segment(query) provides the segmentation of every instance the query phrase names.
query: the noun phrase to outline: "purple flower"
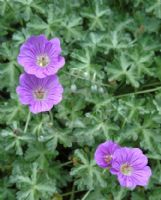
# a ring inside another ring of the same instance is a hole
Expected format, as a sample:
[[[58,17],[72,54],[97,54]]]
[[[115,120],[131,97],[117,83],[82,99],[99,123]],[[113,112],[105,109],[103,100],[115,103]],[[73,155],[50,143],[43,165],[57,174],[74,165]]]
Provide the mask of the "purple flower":
[[[101,168],[105,168],[110,167],[113,157],[114,152],[119,148],[120,148],[119,145],[111,141],[107,141],[103,143],[98,146],[95,152],[95,160],[98,166],[103,167]]]
[[[46,37],[44,35],[40,35],[38,36],[32,36],[21,46],[19,55],[18,56],[18,63],[24,67],[25,72],[29,73],[27,74],[32,74],[38,77],[39,78],[43,78],[47,76],[56,74],[59,69],[63,67],[65,63],[65,59],[61,56],[61,52],[60,41],[58,38],[53,38],[52,40],[48,41]]]
[[[55,75],[49,76],[42,79],[40,79],[33,75],[27,74],[25,73],[20,76],[20,84],[16,89],[17,94],[19,95],[19,99],[21,103],[25,105],[29,105],[30,111],[33,113],[37,113],[47,111],[49,111],[53,106],[54,105],[58,104],[62,99],[63,88],[59,82],[58,77]]]
[[[118,180],[123,187],[134,188],[138,185],[139,186],[146,186],[152,173],[151,174],[151,170],[149,166],[147,166],[148,161],[146,156],[144,155],[140,149],[136,148],[129,148],[126,147],[116,150],[113,156],[112,166],[110,171],[112,172],[110,173],[117,175],[118,179]]]

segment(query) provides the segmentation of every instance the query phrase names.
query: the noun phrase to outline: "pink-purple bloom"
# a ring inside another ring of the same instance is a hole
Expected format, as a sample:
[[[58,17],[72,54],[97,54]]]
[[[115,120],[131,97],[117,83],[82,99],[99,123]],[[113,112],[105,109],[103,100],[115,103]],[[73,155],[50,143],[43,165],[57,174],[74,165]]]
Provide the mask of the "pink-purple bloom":
[[[118,180],[121,186],[130,188],[134,188],[137,186],[146,186],[152,173],[150,168],[151,167],[147,166],[148,160],[147,158],[139,148],[132,148],[122,147],[124,148],[117,149],[113,155],[112,168],[111,166],[110,172],[118,177]]]
[[[116,150],[120,148],[119,145],[111,141],[107,141],[103,143],[98,146],[95,152],[95,160],[98,166],[102,167],[103,168],[111,167],[110,166],[113,159],[113,155]]]
[[[18,87],[16,89],[17,94],[19,95],[19,99],[21,103],[25,105],[29,105],[30,110],[32,113],[36,113],[48,111],[55,105],[59,103],[62,99],[63,88],[59,82],[58,77],[55,75],[53,75],[40,79],[33,75],[27,74],[25,73],[20,76],[20,83]]]
[[[60,41],[58,38],[54,38],[48,41],[45,35],[40,35],[38,36],[32,36],[21,46],[19,55],[18,56],[18,63],[23,66],[26,73],[35,75],[39,78],[43,78],[47,76],[56,74],[59,69],[63,67],[65,63],[65,59],[61,55],[61,50]]]

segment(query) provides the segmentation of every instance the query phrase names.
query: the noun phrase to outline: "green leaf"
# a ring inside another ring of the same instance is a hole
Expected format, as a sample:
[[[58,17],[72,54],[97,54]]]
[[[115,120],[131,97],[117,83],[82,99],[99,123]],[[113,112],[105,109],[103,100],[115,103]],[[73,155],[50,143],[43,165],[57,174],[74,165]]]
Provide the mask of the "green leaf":
[[[8,177],[1,179],[0,184],[0,199],[5,199],[3,200],[7,199],[5,200],[9,199],[7,200],[13,200],[17,199],[15,197],[15,191],[12,187],[12,185],[9,181]]]
[[[139,87],[139,83],[137,79],[137,73],[135,68],[130,62],[125,55],[125,54],[122,53],[117,59],[116,58],[112,64],[109,63],[106,70],[109,75],[109,81],[113,81],[117,80],[120,81],[124,81],[125,78],[126,83],[129,84],[129,82],[132,86],[137,87]]]
[[[16,154],[21,155],[23,154],[23,151],[22,146],[27,142],[32,141],[32,138],[30,136],[26,135],[23,134],[23,131],[18,128],[18,124],[15,122],[11,128],[11,129],[2,130],[1,134],[0,134],[4,141],[4,150],[7,151],[12,152],[10,151],[14,149],[16,150]]]
[[[104,29],[105,31],[105,24],[108,22],[105,20],[111,13],[111,12],[109,8],[104,8],[103,6],[99,5],[99,3],[97,0],[95,4],[93,7],[94,8],[88,9],[90,8],[83,9],[85,10],[81,12],[82,16],[88,19],[89,21],[89,28],[90,30],[94,30],[98,29],[103,31]]]
[[[56,191],[55,185],[54,181],[49,178],[50,177],[45,176],[45,174],[41,173],[37,163],[33,163],[30,173],[32,175],[27,176],[23,174],[23,172],[19,174],[17,174],[11,177],[11,181],[16,183],[19,189],[19,192],[17,192],[17,199],[20,200],[38,200],[41,198],[43,198],[45,200],[49,199]]]
[[[80,189],[84,189],[86,188],[92,190],[90,189],[94,189],[95,186],[100,185],[100,187],[106,187],[106,183],[107,184],[104,179],[103,174],[101,174],[101,172],[97,167],[94,160],[93,159],[93,155],[89,155],[81,150],[76,150],[74,155],[76,160],[77,159],[78,159],[78,163],[71,171],[71,175],[75,177],[76,179],[75,183],[78,187]]]
[[[4,62],[0,63],[0,79],[2,83],[0,87],[1,89],[5,87],[9,88],[11,91],[15,90],[15,86],[17,85],[18,76],[19,72],[19,69],[17,67],[16,57],[18,52],[17,53],[17,49],[14,51],[13,52],[11,48],[12,44],[6,43],[2,43],[2,45],[0,49],[0,58],[2,55],[3,59],[3,61]],[[3,77],[2,75],[3,73]]]
[[[49,152],[45,145],[46,144],[36,142],[36,143],[33,144],[31,143],[28,148],[26,152],[25,157],[28,162],[35,162],[39,163],[39,168],[43,169],[49,165],[49,160],[55,156],[56,152],[52,153],[54,152]]]

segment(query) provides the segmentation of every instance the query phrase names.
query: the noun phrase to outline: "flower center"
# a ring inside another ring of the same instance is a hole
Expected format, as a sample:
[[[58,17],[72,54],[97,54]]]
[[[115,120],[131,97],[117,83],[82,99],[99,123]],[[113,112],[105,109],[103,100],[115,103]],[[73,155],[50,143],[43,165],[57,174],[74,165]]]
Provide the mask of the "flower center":
[[[46,55],[39,55],[37,58],[37,65],[41,67],[44,67],[48,65],[49,63],[49,57]]]
[[[105,161],[108,165],[110,163],[112,159],[112,155],[105,155],[104,158]]]
[[[43,100],[45,96],[45,91],[42,89],[38,89],[34,91],[34,97],[39,100]]]
[[[123,164],[121,167],[121,173],[124,175],[130,176],[131,175],[133,170],[132,167],[127,164]]]

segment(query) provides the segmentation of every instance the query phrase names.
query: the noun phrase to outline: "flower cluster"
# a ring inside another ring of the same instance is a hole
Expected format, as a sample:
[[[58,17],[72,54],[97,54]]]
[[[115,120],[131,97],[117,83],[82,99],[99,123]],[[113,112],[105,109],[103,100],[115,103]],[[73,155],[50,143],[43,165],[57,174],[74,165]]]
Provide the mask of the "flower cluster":
[[[65,59],[61,55],[61,50],[60,41],[57,37],[49,41],[43,34],[38,36],[32,36],[21,46],[19,55],[18,56],[18,63],[25,69],[25,73],[20,76],[20,83],[16,90],[16,91],[19,96],[20,102],[25,105],[29,105],[30,111],[34,113],[45,112],[43,111],[48,111],[55,105],[59,103],[62,99],[63,88],[59,82],[58,76],[56,74],[59,69],[63,67],[65,63]]]
[[[95,152],[95,160],[98,166],[102,167],[103,168],[109,168],[111,173],[117,176],[118,180],[121,185],[121,186],[134,189],[137,185],[140,186],[146,186],[152,173],[151,174],[151,170],[149,166],[147,166],[148,161],[147,158],[139,148],[120,147],[119,145],[111,141],[106,141],[98,146]]]

